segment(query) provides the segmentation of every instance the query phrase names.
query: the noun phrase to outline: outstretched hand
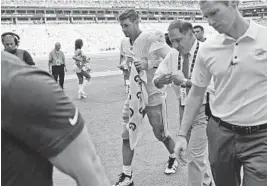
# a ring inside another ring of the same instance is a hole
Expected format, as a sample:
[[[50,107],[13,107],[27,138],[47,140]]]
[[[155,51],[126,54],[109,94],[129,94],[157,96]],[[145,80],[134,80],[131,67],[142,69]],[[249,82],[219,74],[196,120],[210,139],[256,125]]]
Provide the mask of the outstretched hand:
[[[180,166],[185,166],[187,163],[187,141],[185,137],[183,136],[178,136],[178,137],[175,147],[175,152],[177,156],[177,160]]]

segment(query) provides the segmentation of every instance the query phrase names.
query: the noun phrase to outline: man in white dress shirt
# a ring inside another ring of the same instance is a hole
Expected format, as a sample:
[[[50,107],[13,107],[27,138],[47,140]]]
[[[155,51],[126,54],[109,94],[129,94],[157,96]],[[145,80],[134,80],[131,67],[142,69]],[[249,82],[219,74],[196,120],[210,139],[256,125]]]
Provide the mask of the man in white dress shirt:
[[[172,50],[158,67],[154,77],[154,83],[157,88],[161,89],[170,84],[172,85],[179,101],[180,119],[183,117],[187,94],[191,87],[191,77],[197,54],[201,46],[201,42],[196,39],[193,32],[193,28],[191,23],[180,20],[175,20],[170,24],[168,29],[169,35],[173,48]],[[199,110],[197,115],[194,120],[191,129],[188,133],[187,138],[189,142],[188,157],[189,162],[188,165],[188,179],[187,186],[207,186],[212,185],[212,178],[208,171],[208,166],[205,159],[207,158],[207,135],[206,137],[207,118],[205,114],[205,107],[206,101],[205,98]]]

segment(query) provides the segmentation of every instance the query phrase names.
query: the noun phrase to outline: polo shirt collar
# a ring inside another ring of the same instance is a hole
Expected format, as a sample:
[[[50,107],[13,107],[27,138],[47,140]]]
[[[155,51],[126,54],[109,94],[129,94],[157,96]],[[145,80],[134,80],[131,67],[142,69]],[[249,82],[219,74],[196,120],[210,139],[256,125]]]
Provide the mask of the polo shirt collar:
[[[236,40],[240,40],[244,38],[249,38],[255,40],[257,36],[258,30],[258,26],[254,21],[250,20],[249,26],[246,32],[245,32],[243,36],[242,36],[238,39]],[[222,37],[222,43],[228,43],[230,41],[236,41],[235,39],[225,34],[223,34]]]

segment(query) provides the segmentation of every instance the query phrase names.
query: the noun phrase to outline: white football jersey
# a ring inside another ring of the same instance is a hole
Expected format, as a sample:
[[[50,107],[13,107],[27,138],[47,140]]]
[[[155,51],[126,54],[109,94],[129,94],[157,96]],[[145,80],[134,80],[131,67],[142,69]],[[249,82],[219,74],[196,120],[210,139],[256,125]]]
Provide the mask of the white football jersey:
[[[163,93],[157,89],[154,85],[152,81],[156,70],[159,64],[163,59],[155,54],[156,49],[157,50],[168,46],[166,43],[164,34],[162,32],[158,31],[148,31],[146,32],[142,32],[137,38],[134,42],[133,44],[134,62],[135,60],[139,61],[143,58],[147,59],[151,62],[153,62],[153,67],[146,70],[147,82],[147,83],[146,87],[149,98],[148,103],[149,106],[157,105],[157,104],[161,103],[162,99]]]

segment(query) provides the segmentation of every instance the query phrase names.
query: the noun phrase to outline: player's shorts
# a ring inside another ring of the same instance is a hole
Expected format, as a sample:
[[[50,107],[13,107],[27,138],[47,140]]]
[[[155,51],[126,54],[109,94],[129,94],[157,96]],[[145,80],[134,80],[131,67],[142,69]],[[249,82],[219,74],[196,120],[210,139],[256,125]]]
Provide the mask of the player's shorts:
[[[146,107],[146,111],[148,118],[149,122],[153,129],[153,131],[155,135],[159,140],[165,138],[167,135],[168,137],[167,126],[167,114],[166,109],[162,108],[165,107],[166,107],[165,102],[155,106],[148,106]],[[129,102],[127,99],[124,103],[123,110],[122,115],[123,113],[123,120],[121,136],[124,139],[129,139],[129,132],[126,127],[126,126],[129,121]]]

